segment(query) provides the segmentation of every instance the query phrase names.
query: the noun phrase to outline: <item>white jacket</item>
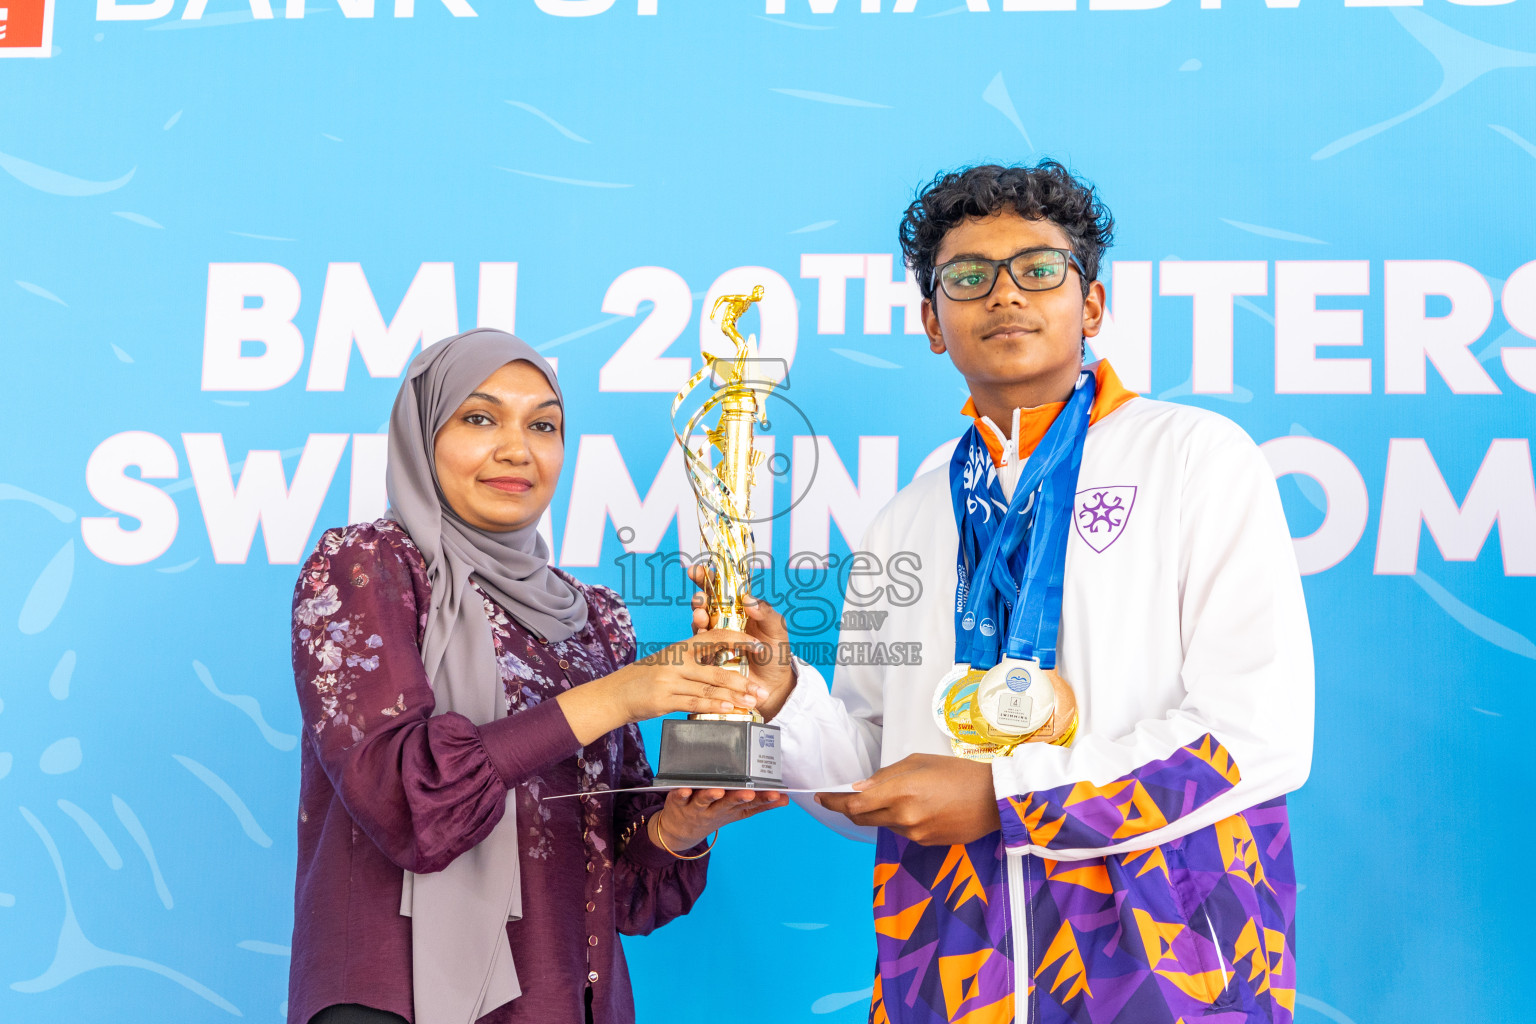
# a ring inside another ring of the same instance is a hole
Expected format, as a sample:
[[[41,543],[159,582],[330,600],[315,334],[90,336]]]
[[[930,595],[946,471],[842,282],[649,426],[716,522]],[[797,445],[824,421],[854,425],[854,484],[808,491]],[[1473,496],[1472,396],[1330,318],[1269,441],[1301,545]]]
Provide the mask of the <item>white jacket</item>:
[[[1030,742],[992,765],[998,799],[1075,783],[1108,784],[1210,732],[1240,766],[1242,781],[1223,795],[1161,829],[1110,848],[1042,850],[1030,845],[1009,850],[1071,860],[1158,845],[1300,786],[1309,774],[1313,711],[1312,644],[1292,543],[1270,468],[1252,440],[1233,421],[1197,408],[1135,397],[1088,429],[1067,556],[1058,670],[1077,694],[1081,725],[1070,749]],[[851,782],[914,753],[952,753],[930,710],[936,685],[953,664],[957,534],[946,464],[909,484],[878,514],[859,547],[887,565],[896,554],[910,551],[920,562],[921,596],[887,587],[873,601],[849,594],[844,607],[889,613],[878,630],[843,630],[842,644],[918,641],[921,645],[920,665],[839,665],[830,693],[819,671],[800,662],[797,688],[774,721],[783,730],[785,782],[798,788]],[[804,799],[805,809],[843,833],[871,840],[874,834]],[[855,577],[852,586],[871,594],[871,582]]]
[[[870,1020],[900,1024],[993,1020],[1056,1024],[1122,1019],[1168,1024],[1220,1013],[1224,1020],[1289,1024],[1295,1003],[1295,883],[1284,794],[1302,785],[1310,765],[1313,704],[1312,648],[1297,566],[1272,473],[1254,443],[1233,422],[1199,409],[1132,398],[1088,427],[1068,547],[1058,669],[1077,694],[1081,725],[1070,749],[1032,743],[992,763],[1002,829],[963,846],[926,848],[885,829],[863,830],[805,800],[807,810],[841,831],[875,839],[874,916],[877,963]],[[774,721],[783,729],[785,779],[796,788],[851,782],[914,753],[952,752],[931,714],[935,686],[953,664],[957,537],[946,467],[914,480],[877,517],[860,546],[883,566],[920,564],[921,593],[852,577],[844,607],[888,614],[875,630],[843,630],[843,644],[920,643],[921,664],[839,664],[830,693],[818,672],[802,664],[796,690]]]

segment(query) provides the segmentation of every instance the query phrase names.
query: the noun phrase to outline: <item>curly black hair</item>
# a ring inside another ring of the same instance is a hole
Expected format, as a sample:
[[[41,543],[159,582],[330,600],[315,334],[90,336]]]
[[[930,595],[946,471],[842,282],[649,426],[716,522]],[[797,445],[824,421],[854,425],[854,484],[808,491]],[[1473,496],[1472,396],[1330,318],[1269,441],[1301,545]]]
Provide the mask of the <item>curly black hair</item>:
[[[1009,207],[1027,219],[1045,219],[1062,229],[1086,272],[1081,285],[1086,296],[1090,282],[1098,277],[1102,256],[1113,242],[1114,220],[1108,208],[1098,199],[1094,186],[1078,177],[1056,160],[1044,159],[1033,166],[980,165],[938,175],[920,191],[906,211],[898,231],[906,261],[924,298],[932,300],[934,259],[946,232],[969,218],[986,217]]]

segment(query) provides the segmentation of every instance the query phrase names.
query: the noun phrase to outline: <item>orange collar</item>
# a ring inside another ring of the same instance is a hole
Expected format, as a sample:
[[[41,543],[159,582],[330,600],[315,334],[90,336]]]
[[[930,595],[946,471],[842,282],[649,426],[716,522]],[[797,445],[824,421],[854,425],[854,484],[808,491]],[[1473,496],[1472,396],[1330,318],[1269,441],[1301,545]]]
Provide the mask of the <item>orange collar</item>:
[[[1096,393],[1090,413],[1090,427],[1138,395],[1124,387],[1107,360],[1102,359],[1089,366],[1096,379]],[[1020,458],[1026,458],[1036,448],[1061,410],[1065,408],[1066,402],[1057,402],[1021,410],[1017,448]],[[981,419],[972,399],[968,398],[961,412],[977,422],[980,433],[990,452],[995,465],[1001,467],[1003,451],[1001,442],[990,429],[981,428]]]

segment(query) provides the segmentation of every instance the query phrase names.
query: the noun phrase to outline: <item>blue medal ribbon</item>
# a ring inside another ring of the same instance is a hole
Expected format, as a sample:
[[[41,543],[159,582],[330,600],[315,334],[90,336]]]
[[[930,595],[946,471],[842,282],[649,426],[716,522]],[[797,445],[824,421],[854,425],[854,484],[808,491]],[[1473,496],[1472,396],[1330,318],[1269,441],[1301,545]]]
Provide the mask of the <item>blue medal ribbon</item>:
[[[981,671],[993,667],[1003,657],[1038,660],[1042,668],[1055,668],[1064,585],[1066,549],[1084,443],[1096,387],[1092,372],[1081,373],[1073,394],[1026,463],[1010,501],[1005,501],[993,462],[977,425],[973,425],[957,446],[949,467],[952,498],[960,539],[955,613],[956,661]]]

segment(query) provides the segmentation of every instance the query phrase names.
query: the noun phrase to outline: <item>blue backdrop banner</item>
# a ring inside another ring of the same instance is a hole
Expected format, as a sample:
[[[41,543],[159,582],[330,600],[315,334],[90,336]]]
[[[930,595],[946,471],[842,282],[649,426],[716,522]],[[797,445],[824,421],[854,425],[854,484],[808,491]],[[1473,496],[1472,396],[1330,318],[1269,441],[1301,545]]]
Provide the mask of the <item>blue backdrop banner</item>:
[[[716,295],[766,286],[749,328],[787,374],[761,497],[776,513],[757,531],[809,659],[869,656],[834,646],[850,554],[876,510],[962,433],[963,380],[927,348],[894,233],[915,188],[943,168],[1056,157],[1096,183],[1120,225],[1104,271],[1113,321],[1093,346],[1135,391],[1223,412],[1260,442],[1276,471],[1303,570],[1317,653],[1317,746],[1310,781],[1290,802],[1300,892],[1297,1021],[1535,1020],[1519,979],[1536,953],[1528,895],[1511,865],[1531,847],[1529,739],[1536,692],[1536,500],[1530,451],[1536,371],[1536,0],[189,0],[1,1],[0,108],[0,551],[0,1021],[279,1022],[286,1006],[300,729],[287,644],[296,568],[323,529],[383,512],[384,423],[403,368],[420,345],[480,324],[515,330],[557,363],[569,404],[566,468],[546,526],[560,566],[626,595],[643,643],[681,639],[689,619],[676,552],[696,545],[695,505],[667,424],[670,398],[720,337],[705,315]],[[863,1020],[873,971],[868,848],[832,835],[796,809],[761,816],[722,835],[705,895],[688,917],[627,945],[642,1022]]]

